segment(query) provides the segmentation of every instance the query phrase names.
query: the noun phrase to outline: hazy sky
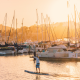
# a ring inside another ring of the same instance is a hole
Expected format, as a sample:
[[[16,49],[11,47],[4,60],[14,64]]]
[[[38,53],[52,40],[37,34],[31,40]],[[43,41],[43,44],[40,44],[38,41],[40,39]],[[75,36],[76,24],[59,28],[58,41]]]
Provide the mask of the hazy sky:
[[[11,26],[12,20],[14,13],[14,9],[15,11],[15,20],[17,17],[17,26],[20,27],[22,26],[22,19],[24,18],[23,22],[23,26],[30,26],[36,24],[37,19],[36,12],[36,8],[38,12],[39,23],[41,23],[41,14],[42,12],[45,19],[46,17],[46,13],[50,18],[52,23],[53,22],[63,22],[68,20],[67,17],[68,19],[67,15],[68,13],[67,4],[67,0],[0,0],[0,24],[3,24],[3,23],[5,16],[6,12],[7,14],[7,24],[6,24],[7,26]],[[74,18],[74,3],[75,3],[77,11],[78,11],[79,14],[80,10],[80,0],[68,0],[69,2],[69,9],[70,19],[72,18],[71,14],[72,14]],[[5,22],[4,24],[5,25]]]

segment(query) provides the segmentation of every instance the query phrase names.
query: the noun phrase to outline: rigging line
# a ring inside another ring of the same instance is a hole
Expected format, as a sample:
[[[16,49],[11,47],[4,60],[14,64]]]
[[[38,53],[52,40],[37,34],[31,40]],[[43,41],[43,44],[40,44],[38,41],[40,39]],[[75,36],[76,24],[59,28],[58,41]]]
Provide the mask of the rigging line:
[[[41,27],[42,33],[42,42],[43,40],[43,13],[41,13],[41,25],[42,29]]]
[[[1,32],[2,33],[4,21],[3,22]]]
[[[48,30],[48,25],[46,29],[47,29],[48,38],[50,38]]]
[[[48,16],[49,24],[49,40],[51,45],[50,36],[50,26],[51,28],[50,22],[50,18]]]
[[[2,25],[2,29],[3,29],[5,18],[4,16],[3,24]]]
[[[46,21],[44,17],[44,21],[45,27],[44,25],[45,31],[44,30],[45,33],[45,42],[46,40]]]
[[[53,27],[54,27],[52,23],[52,28],[55,36],[57,40],[57,38],[55,32]]]
[[[79,14],[76,7],[76,12],[78,16],[79,17]],[[77,29],[77,34],[79,39],[79,34]],[[78,23],[78,25],[79,25],[79,24]],[[79,19],[79,18],[78,18],[78,19]]]
[[[48,15],[46,15],[47,21],[47,35],[48,33],[49,40],[50,42],[50,36],[48,27],[50,27],[48,23]]]
[[[77,29],[76,32],[79,38],[78,32]],[[74,20],[73,19],[73,21],[74,21]],[[75,23],[74,24],[75,26]]]
[[[46,28],[46,21],[44,17],[42,18],[44,18],[45,26],[46,30],[45,28],[45,34],[47,29],[47,31],[48,36],[50,39],[50,37],[48,33],[48,29],[47,28],[48,26]],[[45,35],[45,42],[46,40],[46,33]],[[46,19],[47,19],[47,18],[46,17]]]
[[[47,24],[46,23],[46,18],[44,19],[45,25],[45,29],[44,27],[45,33],[45,42],[47,38],[46,39],[46,34],[47,28],[46,30],[47,26],[46,28]]]
[[[75,26],[75,22],[72,14],[71,14],[73,19],[74,24]]]
[[[12,27],[12,23],[11,25],[10,32],[9,31],[8,41],[7,41],[8,43],[9,39]],[[13,20],[12,18],[12,22],[13,24]]]
[[[9,22],[10,25],[11,23],[11,21],[8,16],[7,19]],[[15,16],[15,10],[14,12],[14,16]],[[14,20],[13,23],[15,22]],[[12,19],[13,19],[13,18],[12,17]],[[16,18],[14,18],[14,19],[15,19]]]
[[[52,28],[51,30],[52,26],[51,24],[51,27],[51,28],[50,28],[53,39],[54,41],[54,37],[53,35]]]
[[[50,40],[50,18],[47,16],[49,23],[48,22],[49,26],[49,42]]]
[[[79,37],[80,35],[80,12],[78,18],[79,16],[79,25],[78,23],[79,27]]]
[[[38,14],[37,9],[36,9],[37,21],[37,42],[38,40]]]
[[[9,39],[12,27],[13,22],[13,18],[12,21],[12,25],[8,16],[9,24],[10,22],[11,26],[8,38],[7,43],[9,40]]]
[[[80,12],[78,16],[79,20],[80,22]]]
[[[70,34],[72,37],[73,33],[72,30],[72,26],[71,27],[70,33],[72,34]],[[70,25],[72,25],[72,24],[71,19],[70,17]]]
[[[52,28],[52,24],[50,28],[52,35],[54,41],[54,37],[51,29]],[[50,19],[49,22],[51,22]]]
[[[76,7],[75,5],[75,10],[77,13],[78,16],[78,12]],[[73,15],[71,13],[73,20],[74,21]]]
[[[5,19],[5,16],[3,22],[1,32],[3,29]]]
[[[73,14],[72,16],[74,24],[75,26],[75,22],[73,16]]]
[[[5,19],[5,43],[6,41],[6,28],[7,18],[7,14],[6,12]]]
[[[1,33],[2,35],[2,32],[4,24],[5,16],[4,18],[2,26]]]
[[[74,19],[72,14],[71,13],[73,21],[74,23]]]
[[[2,34],[3,25],[2,23],[1,35],[2,40],[3,39]],[[3,20],[3,22],[4,22],[4,21]]]
[[[76,20],[79,20],[79,14],[76,8],[76,12],[78,16],[78,19]]]
[[[62,38],[66,29],[67,28],[65,28],[61,37]]]
[[[50,36],[48,30],[48,23],[47,25],[47,29],[46,27],[47,31],[47,32],[49,40],[50,42]],[[47,20],[47,15],[46,18]]]
[[[11,26],[8,38],[7,43],[9,41],[10,33],[11,33],[12,23]]]
[[[76,28],[76,32],[79,39],[79,33],[77,29]]]
[[[2,33],[4,21],[3,22],[1,32],[1,36],[3,40]]]
[[[50,28],[53,40],[54,40],[54,38],[52,30],[51,31],[52,25],[50,24],[51,27]]]
[[[9,17],[7,17],[7,19],[9,22],[10,25],[11,23]]]
[[[72,25],[74,24],[74,19],[73,20],[71,23],[71,17],[70,19],[70,25]],[[71,26],[71,33],[72,31],[72,27],[74,26]],[[71,13],[72,17],[73,19],[73,15]],[[72,23],[73,23],[73,24],[72,24]]]
[[[79,16],[76,6],[75,9],[76,7],[76,12],[78,16]],[[77,35],[79,39],[79,37],[78,32],[76,28]]]
[[[79,14],[75,5],[76,16],[77,14],[79,18]]]
[[[72,33],[72,26],[71,26],[70,33]],[[70,24],[72,24],[72,22],[71,22],[71,18],[70,18]],[[71,14],[72,15],[72,14]],[[72,17],[73,17],[73,16]],[[71,36],[72,36],[72,35]]]

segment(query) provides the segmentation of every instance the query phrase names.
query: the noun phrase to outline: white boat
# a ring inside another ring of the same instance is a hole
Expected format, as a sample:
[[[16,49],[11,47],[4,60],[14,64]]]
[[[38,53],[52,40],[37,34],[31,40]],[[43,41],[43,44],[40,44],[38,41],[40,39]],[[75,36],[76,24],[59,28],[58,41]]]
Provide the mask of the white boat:
[[[23,48],[23,53],[28,53],[28,50],[25,48]]]
[[[14,50],[0,50],[0,54],[2,54],[9,55],[14,54]]]
[[[10,46],[6,47],[0,47],[0,54],[11,55],[15,53],[14,46]]]
[[[0,52],[0,55],[5,55],[7,53],[3,52]]]
[[[76,52],[67,51],[67,47],[63,45],[59,45],[57,46],[49,47],[46,51],[40,52],[35,53],[40,57],[38,58],[43,58],[44,59],[46,58],[53,59],[51,58],[55,59],[59,59],[63,58],[61,59],[65,58],[66,59],[79,58],[78,55],[78,53]]]

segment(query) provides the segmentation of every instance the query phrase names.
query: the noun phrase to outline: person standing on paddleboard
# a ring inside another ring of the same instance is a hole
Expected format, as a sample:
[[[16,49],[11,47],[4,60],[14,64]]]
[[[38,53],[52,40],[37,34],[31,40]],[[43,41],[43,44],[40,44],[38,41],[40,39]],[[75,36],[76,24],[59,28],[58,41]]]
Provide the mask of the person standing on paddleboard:
[[[36,73],[38,68],[39,70],[39,74],[40,72],[40,65],[39,56],[37,54],[36,58],[34,55],[34,57],[36,60]]]
[[[36,48],[35,44],[33,45],[34,51],[34,55],[36,58]],[[34,62],[35,64],[35,60],[36,60],[34,57]]]

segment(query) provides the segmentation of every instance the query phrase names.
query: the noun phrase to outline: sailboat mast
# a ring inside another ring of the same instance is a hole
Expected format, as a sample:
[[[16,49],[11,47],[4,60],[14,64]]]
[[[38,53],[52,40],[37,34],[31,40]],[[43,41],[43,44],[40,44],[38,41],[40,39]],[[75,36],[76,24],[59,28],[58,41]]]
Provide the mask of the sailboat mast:
[[[17,18],[16,20],[16,44],[17,42]]]
[[[48,42],[49,37],[48,28],[48,15],[46,13],[46,30],[47,34],[46,37],[48,38],[46,38]]]
[[[41,12],[41,21],[42,25],[41,23],[42,27],[42,42],[43,40],[43,17],[42,19],[43,15]]]
[[[13,22],[13,41],[15,42],[14,34],[15,22],[15,12],[14,10]]]
[[[68,30],[67,34],[68,40],[67,38],[68,42],[68,46],[70,46],[70,39],[69,28],[69,10],[68,11]],[[67,8],[69,9],[69,3],[67,0]]]
[[[38,40],[38,13],[36,8],[37,20],[37,42]]]
[[[22,44],[23,42],[23,18],[22,20]]]
[[[77,47],[76,36],[76,13],[75,6],[74,4],[74,8],[75,18],[75,47]]]
[[[7,18],[7,14],[6,12],[5,21],[5,43],[6,41],[6,26]]]
[[[44,19],[45,27],[45,42],[46,40],[46,18]]]
[[[49,42],[50,40],[50,18],[48,16],[49,26]]]
[[[70,39],[69,28],[69,13],[68,16],[68,37],[69,47],[70,45]]]
[[[80,12],[79,14],[79,47],[80,45]]]

